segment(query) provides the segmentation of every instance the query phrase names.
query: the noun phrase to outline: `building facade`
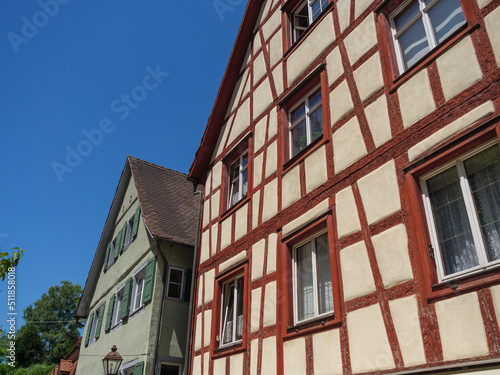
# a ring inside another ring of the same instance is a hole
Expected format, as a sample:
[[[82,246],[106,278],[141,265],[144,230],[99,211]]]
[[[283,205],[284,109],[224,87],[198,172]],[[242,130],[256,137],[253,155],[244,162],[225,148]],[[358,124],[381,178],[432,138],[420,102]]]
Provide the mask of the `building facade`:
[[[290,375],[412,373],[449,373],[500,374],[500,151],[499,147],[500,9],[498,0],[250,0],[210,117],[188,177],[204,186],[202,222],[194,302],[190,375]]]
[[[186,175],[129,156],[125,165],[76,313],[77,317],[86,318],[76,375],[103,374],[102,359],[110,352],[113,345],[117,346],[118,352],[123,358],[120,375],[179,375],[184,369],[194,248],[198,207],[198,199],[193,194],[192,184],[186,180]]]

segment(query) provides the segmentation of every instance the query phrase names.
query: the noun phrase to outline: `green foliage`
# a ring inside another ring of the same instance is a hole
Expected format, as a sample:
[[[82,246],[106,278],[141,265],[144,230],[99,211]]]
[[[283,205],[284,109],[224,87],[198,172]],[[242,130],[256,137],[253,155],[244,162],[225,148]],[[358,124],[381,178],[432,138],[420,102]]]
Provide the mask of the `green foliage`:
[[[39,332],[43,345],[43,350],[42,357],[45,363],[57,363],[60,359],[65,357],[74,347],[74,343],[80,334],[79,330],[80,328],[73,316],[83,289],[79,284],[73,284],[68,281],[63,281],[57,286],[53,286],[36,301],[23,311],[23,318],[26,322],[26,325],[36,326]],[[33,364],[38,362],[30,362]]]
[[[41,363],[43,360],[44,348],[44,344],[37,326],[32,324],[23,325],[17,332],[16,349],[16,360],[21,367],[27,367],[33,364]]]
[[[31,366],[27,368],[13,368],[7,365],[0,365],[0,375],[50,375],[50,372],[55,369],[56,364],[37,364]]]
[[[0,277],[2,281],[4,280],[6,275],[11,267],[15,267],[18,265],[19,261],[24,253],[24,250],[16,247],[11,250],[15,250],[14,251],[11,256],[8,252],[0,252]]]

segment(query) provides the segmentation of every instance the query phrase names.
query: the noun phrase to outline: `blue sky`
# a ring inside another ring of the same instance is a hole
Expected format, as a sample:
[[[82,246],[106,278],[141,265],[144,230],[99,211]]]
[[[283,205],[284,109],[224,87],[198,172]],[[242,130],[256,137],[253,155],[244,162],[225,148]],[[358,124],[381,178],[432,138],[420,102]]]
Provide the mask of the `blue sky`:
[[[246,5],[243,0],[205,0],[188,5],[186,1],[134,0],[109,1],[45,0],[3,1],[0,5],[0,149],[1,171],[0,198],[0,249],[5,251],[17,246],[24,248],[25,254],[17,270],[17,310],[19,314],[52,286],[66,280],[84,285],[126,157],[130,155],[182,172],[188,172],[212,108]],[[7,328],[7,284],[0,285],[0,324]]]

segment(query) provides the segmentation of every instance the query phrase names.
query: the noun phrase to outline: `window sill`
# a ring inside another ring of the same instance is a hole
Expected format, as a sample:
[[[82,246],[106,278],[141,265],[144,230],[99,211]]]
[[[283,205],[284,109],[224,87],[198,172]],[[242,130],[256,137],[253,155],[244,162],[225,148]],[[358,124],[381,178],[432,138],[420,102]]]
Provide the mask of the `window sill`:
[[[479,27],[478,22],[470,25],[466,23],[459,28],[440,44],[432,50],[430,51],[412,66],[402,73],[398,75],[394,75],[392,79],[392,84],[388,91],[392,94],[401,86],[411,78],[418,72],[434,61],[456,43],[467,35],[471,34],[473,31]],[[397,65],[394,70],[398,71]]]
[[[431,290],[426,299],[430,302],[440,299],[460,294],[487,287],[496,284],[500,281],[500,273],[498,272],[500,265],[497,265],[484,271],[476,271],[473,275],[469,274],[453,279],[436,284],[431,285]]]
[[[319,138],[315,140],[307,146],[300,152],[296,155],[284,163],[283,170],[283,175],[285,174],[294,167],[302,162],[306,158],[318,149],[325,144],[329,142],[328,137],[327,139],[324,134],[323,137]]]
[[[224,357],[240,353],[245,352],[247,348],[246,347],[241,340],[239,342],[232,345],[225,346],[220,348],[214,348],[212,351],[212,358],[215,359]]]
[[[326,16],[330,11],[333,7],[333,2],[330,2],[316,19],[310,24],[302,35],[293,43],[289,40],[290,45],[288,49],[284,54],[284,59],[287,59],[302,43],[307,37]],[[283,12],[284,11],[288,13],[292,10],[284,10],[289,7],[288,5],[292,1],[288,1],[282,8]],[[290,27],[291,29],[291,24]]]
[[[221,221],[226,219],[229,216],[236,211],[241,207],[250,201],[250,197],[248,192],[246,197],[242,199],[230,208],[220,215],[220,219]]]
[[[307,335],[321,331],[330,329],[334,327],[340,326],[342,322],[341,322],[340,318],[336,317],[334,313],[330,313],[322,316],[298,323],[296,325],[286,328],[286,332],[283,338],[285,340],[293,339],[302,336]]]

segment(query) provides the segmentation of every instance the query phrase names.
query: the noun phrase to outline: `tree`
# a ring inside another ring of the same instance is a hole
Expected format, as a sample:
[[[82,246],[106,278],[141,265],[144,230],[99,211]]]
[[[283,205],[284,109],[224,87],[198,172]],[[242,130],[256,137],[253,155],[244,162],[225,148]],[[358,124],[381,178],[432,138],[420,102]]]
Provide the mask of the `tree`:
[[[4,280],[6,275],[12,267],[16,267],[24,252],[24,250],[16,247],[13,248],[14,252],[10,256],[8,252],[0,252],[0,277],[2,281]]]
[[[23,311],[23,318],[27,325],[36,325],[43,343],[43,357],[46,363],[55,363],[62,358],[74,347],[74,343],[79,336],[79,326],[73,316],[83,289],[79,284],[73,284],[68,281],[63,281],[57,286],[53,286],[36,301]]]
[[[43,361],[44,347],[44,343],[41,337],[39,330],[35,324],[28,324],[23,326],[17,331],[16,350],[16,359],[19,365],[23,367],[27,367],[33,364],[41,363]]]

